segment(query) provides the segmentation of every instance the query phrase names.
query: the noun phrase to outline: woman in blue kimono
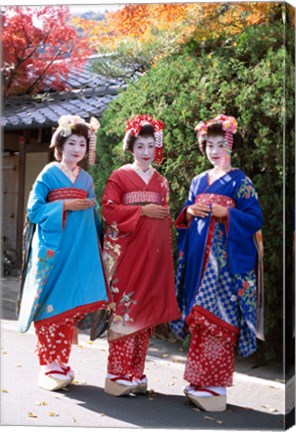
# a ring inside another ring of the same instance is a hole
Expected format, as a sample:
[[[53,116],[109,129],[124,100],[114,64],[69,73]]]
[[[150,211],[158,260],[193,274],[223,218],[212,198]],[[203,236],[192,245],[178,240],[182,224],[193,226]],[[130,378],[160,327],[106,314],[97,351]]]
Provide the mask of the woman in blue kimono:
[[[19,318],[19,330],[23,333],[27,331],[33,321],[38,340],[37,351],[41,368],[38,382],[39,386],[49,390],[58,390],[73,381],[74,373],[68,364],[71,348],[74,326],[88,314],[106,307],[109,297],[103,271],[99,241],[101,227],[96,211],[96,199],[92,177],[77,165],[88,153],[93,158],[96,131],[99,125],[95,119],[88,123],[78,116],[61,116],[58,127],[53,135],[50,147],[54,148],[56,161],[46,165],[36,179],[28,200],[27,213],[30,222],[36,224],[23,290]]]
[[[256,242],[256,234],[263,224],[263,218],[255,189],[251,181],[243,171],[231,166],[231,153],[242,145],[242,137],[237,131],[237,122],[235,118],[222,115],[205,122],[200,122],[196,128],[201,152],[206,155],[213,168],[195,177],[192,181],[188,199],[175,223],[178,233],[178,265],[176,281],[176,291],[183,319],[171,323],[174,333],[181,338],[185,338],[190,333],[190,342],[184,377],[190,383],[185,386],[184,393],[198,407],[207,411],[222,411],[226,409],[226,387],[232,385],[234,366],[234,352],[235,346],[241,356],[249,356],[256,351],[256,288],[259,276],[256,272],[258,257]]]

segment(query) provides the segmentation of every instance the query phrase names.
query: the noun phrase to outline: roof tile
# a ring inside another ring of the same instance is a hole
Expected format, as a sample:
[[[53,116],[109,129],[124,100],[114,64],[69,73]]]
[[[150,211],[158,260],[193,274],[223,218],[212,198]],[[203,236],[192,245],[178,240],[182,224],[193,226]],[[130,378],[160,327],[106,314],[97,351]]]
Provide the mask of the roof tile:
[[[96,75],[91,71],[91,62],[89,61],[83,69],[73,68],[70,73],[67,82],[72,87],[70,91],[57,92],[49,92],[35,96],[16,96],[10,97],[4,100],[2,114],[0,118],[0,124],[5,130],[12,129],[36,128],[57,126],[58,119],[61,115],[72,114],[79,115],[87,120],[90,116],[101,117],[104,110],[107,106],[119,93],[125,86],[123,82]],[[50,86],[50,79],[47,84]]]

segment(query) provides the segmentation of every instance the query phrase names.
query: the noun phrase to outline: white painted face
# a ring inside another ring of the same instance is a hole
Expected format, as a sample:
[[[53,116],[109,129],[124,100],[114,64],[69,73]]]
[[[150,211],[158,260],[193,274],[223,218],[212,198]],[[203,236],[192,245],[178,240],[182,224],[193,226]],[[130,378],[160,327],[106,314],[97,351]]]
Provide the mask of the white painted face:
[[[214,167],[219,168],[226,167],[230,165],[230,157],[227,151],[227,144],[224,135],[218,135],[216,136],[209,136],[207,140],[206,147],[206,154],[208,159]]]
[[[152,162],[153,162],[155,155],[155,139],[152,137],[148,136],[144,137],[138,136],[135,141],[133,147],[133,154],[135,161],[140,168],[144,170],[147,170]]]
[[[67,138],[63,146],[62,155],[62,162],[70,164],[76,164],[81,161],[84,157],[86,153],[87,147],[87,142],[85,137],[76,135],[73,134]]]

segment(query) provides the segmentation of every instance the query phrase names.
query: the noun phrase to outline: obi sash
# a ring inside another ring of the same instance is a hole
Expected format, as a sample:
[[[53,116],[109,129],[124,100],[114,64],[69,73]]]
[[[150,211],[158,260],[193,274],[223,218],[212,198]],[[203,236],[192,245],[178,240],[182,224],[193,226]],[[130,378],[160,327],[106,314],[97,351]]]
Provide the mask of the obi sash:
[[[160,194],[156,192],[144,191],[135,191],[133,192],[128,192],[123,195],[122,199],[122,203],[126,205],[143,205],[148,203],[161,204],[161,198]]]
[[[230,197],[223,195],[211,193],[204,193],[196,196],[195,203],[207,204],[211,204],[215,203],[227,208],[231,207],[234,208],[235,206],[235,200]]]
[[[48,193],[47,200],[49,202],[66,199],[86,199],[87,197],[87,193],[85,190],[76,188],[60,188],[52,190]]]

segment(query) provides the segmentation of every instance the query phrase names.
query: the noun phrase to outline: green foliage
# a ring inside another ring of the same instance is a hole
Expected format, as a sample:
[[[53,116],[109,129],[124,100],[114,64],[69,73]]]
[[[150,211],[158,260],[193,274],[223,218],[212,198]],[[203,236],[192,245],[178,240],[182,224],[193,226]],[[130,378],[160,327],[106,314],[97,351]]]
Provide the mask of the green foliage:
[[[263,234],[265,250],[264,262],[265,268],[265,308],[266,341],[262,346],[266,359],[280,358],[282,350],[283,291],[283,256],[284,250],[283,213],[283,188],[284,184],[283,159],[283,130],[286,130],[285,154],[290,180],[293,176],[294,149],[293,144],[294,132],[294,68],[293,53],[283,45],[283,27],[280,22],[272,25],[247,29],[230,44],[226,41],[214,49],[212,44],[207,48],[192,41],[186,46],[181,54],[176,54],[164,59],[138,80],[130,82],[127,90],[109,105],[102,118],[98,142],[98,164],[94,173],[98,197],[102,195],[107,178],[114,169],[131,160],[131,155],[122,153],[122,142],[126,121],[134,115],[148,113],[164,121],[166,127],[164,135],[164,161],[158,169],[168,179],[171,189],[171,215],[175,219],[187,197],[191,180],[195,175],[210,167],[207,161],[199,152],[194,127],[201,120],[206,120],[221,113],[236,116],[246,145],[238,154],[233,156],[233,165],[241,167],[252,179],[258,193],[265,219]],[[292,218],[287,222],[291,229]],[[292,207],[287,204],[289,213]]]

